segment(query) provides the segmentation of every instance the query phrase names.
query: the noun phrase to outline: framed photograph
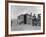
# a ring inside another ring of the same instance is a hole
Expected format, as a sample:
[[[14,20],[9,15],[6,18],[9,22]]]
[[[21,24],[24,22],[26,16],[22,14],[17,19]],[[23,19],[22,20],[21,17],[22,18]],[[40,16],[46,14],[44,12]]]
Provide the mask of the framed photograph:
[[[12,36],[16,36],[27,35],[31,35],[44,34],[45,32],[45,3],[43,2],[26,2],[20,1],[22,2],[18,1],[7,1],[5,9],[6,9],[5,12],[6,10],[5,15],[5,19],[6,17],[5,21],[5,25],[6,29],[5,27],[6,33],[6,35]]]

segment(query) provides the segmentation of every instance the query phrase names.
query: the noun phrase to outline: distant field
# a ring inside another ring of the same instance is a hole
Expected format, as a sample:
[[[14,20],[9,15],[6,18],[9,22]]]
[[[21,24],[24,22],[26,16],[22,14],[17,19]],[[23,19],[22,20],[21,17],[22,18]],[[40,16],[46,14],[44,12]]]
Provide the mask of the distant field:
[[[36,30],[40,30],[42,28],[39,26],[34,26],[26,24],[20,24],[22,25],[17,24],[17,20],[13,20],[11,28],[12,31],[25,31]]]

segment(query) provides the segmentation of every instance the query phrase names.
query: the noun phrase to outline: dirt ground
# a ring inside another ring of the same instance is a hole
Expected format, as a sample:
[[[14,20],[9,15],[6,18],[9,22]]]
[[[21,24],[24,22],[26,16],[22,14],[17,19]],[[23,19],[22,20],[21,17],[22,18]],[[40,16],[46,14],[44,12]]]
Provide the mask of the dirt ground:
[[[25,31],[36,30],[40,30],[41,27],[39,26],[34,26],[27,24],[20,24],[22,25],[16,24],[18,23],[14,20],[12,24],[11,29],[13,31]]]

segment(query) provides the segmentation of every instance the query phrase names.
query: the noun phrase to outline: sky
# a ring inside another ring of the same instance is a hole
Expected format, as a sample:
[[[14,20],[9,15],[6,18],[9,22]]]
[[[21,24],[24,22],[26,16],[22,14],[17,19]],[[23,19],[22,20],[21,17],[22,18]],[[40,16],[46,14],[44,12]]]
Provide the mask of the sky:
[[[17,15],[18,16],[22,14],[27,14],[25,13],[29,14],[31,13],[33,14],[31,15],[36,14],[37,17],[37,13],[38,15],[41,11],[41,6],[23,6],[11,5],[11,18],[13,19],[17,19]]]

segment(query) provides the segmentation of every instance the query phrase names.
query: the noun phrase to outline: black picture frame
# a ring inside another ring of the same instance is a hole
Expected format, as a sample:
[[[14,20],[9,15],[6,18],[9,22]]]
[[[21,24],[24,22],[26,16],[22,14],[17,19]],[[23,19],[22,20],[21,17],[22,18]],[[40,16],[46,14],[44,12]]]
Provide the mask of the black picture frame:
[[[6,37],[9,36],[18,36],[29,35],[36,35],[45,34],[45,3],[43,2],[32,2],[20,1],[5,1],[5,35]],[[43,6],[43,32],[39,33],[32,33],[20,34],[8,34],[8,3],[21,3],[32,4],[42,4]]]

